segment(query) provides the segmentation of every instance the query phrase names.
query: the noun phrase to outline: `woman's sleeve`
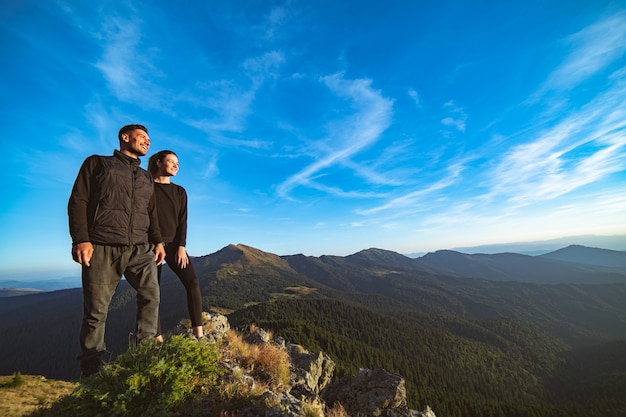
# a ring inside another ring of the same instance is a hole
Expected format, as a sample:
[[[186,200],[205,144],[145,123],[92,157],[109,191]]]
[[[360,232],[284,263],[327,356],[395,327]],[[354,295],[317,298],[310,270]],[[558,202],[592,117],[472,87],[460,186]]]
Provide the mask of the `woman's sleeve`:
[[[180,187],[181,192],[180,195],[180,210],[178,214],[177,228],[176,233],[175,240],[178,244],[178,246],[186,246],[187,227],[188,215],[188,200],[186,190],[182,187]]]

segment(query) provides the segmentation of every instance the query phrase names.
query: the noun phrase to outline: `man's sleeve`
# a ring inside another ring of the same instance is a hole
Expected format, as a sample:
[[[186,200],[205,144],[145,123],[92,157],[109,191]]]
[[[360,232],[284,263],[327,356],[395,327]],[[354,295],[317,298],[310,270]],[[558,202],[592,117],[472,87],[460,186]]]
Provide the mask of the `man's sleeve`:
[[[68,203],[69,230],[73,244],[90,241],[88,219],[89,203],[89,199],[92,189],[92,178],[96,165],[98,161],[96,156],[91,156],[84,161],[80,169],[74,184]]]

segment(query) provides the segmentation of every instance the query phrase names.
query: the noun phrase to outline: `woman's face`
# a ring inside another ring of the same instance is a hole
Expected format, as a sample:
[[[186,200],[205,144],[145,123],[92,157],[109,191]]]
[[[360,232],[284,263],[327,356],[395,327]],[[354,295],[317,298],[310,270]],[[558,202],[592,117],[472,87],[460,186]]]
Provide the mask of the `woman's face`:
[[[158,166],[159,170],[159,174],[162,176],[175,176],[179,170],[178,165],[178,158],[174,154],[169,154],[164,157],[162,161],[157,161]]]

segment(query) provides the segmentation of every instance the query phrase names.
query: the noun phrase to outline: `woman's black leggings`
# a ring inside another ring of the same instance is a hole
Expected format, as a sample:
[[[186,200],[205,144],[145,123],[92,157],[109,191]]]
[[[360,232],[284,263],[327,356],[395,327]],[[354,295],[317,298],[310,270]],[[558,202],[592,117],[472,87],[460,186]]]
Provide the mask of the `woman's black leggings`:
[[[191,321],[192,327],[202,326],[202,298],[199,283],[193,264],[189,262],[185,269],[181,269],[176,262],[176,254],[179,246],[171,244],[166,244],[166,262],[170,269],[174,272],[185,287],[187,299],[187,305]],[[159,317],[157,331],[157,335],[161,335],[160,312]],[[162,265],[158,266],[158,280],[160,285]]]

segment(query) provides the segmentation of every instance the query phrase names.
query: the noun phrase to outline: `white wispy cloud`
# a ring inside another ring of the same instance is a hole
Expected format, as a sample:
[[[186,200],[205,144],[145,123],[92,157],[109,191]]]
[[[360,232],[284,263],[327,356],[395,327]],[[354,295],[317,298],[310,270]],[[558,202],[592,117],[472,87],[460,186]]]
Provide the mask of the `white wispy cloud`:
[[[246,71],[251,79],[255,81],[255,86],[263,82],[268,78],[274,78],[278,76],[278,71],[283,63],[285,62],[285,56],[279,51],[269,51],[260,56],[248,59],[243,63],[243,67]]]
[[[297,173],[289,177],[277,187],[278,195],[287,196],[290,191],[299,186],[311,187],[312,178],[319,174],[322,170],[343,162],[378,140],[391,123],[392,109],[392,101],[383,97],[380,92],[372,88],[371,81],[366,79],[346,80],[341,73],[320,78],[320,81],[338,96],[348,99],[352,106],[356,108],[356,112],[340,122],[335,123],[330,127],[328,136],[324,141],[329,150],[325,151],[312,163]]]
[[[498,161],[493,171],[488,173],[492,197],[506,198],[518,204],[528,204],[545,199],[553,199],[586,185],[591,184],[617,172],[623,171],[626,161],[626,88],[619,84],[569,116],[558,122],[553,127],[528,135],[534,135],[528,142],[515,146]]]
[[[252,114],[254,103],[259,88],[270,78],[278,77],[280,68],[285,60],[283,54],[277,51],[269,51],[259,56],[248,58],[241,65],[241,74],[237,79],[205,81],[200,89],[188,94],[187,99],[193,103],[209,110],[209,116],[202,118],[185,118],[185,123],[207,134],[211,142],[229,146],[243,146],[253,148],[266,148],[268,145],[267,141],[256,139],[243,139],[236,137],[231,137],[229,133],[240,133],[246,130],[248,117]],[[202,94],[201,99],[197,98],[197,94]]]
[[[591,77],[596,76],[603,70],[618,62],[626,52],[626,12],[621,12],[595,23],[568,37],[564,42],[570,49],[559,66],[547,76],[547,80],[540,90],[533,94],[527,104],[536,104],[550,89],[559,93],[555,100],[543,100],[548,109],[537,119],[537,128],[518,133],[516,138],[525,140],[497,158],[493,169],[486,172],[484,184],[491,190],[484,197],[491,199],[505,199],[517,206],[522,206],[556,198],[604,179],[617,172],[623,171],[626,160],[626,86],[623,80],[623,69],[606,76],[605,90],[600,90],[584,104],[573,108],[565,103],[570,99],[568,91]]]
[[[281,52],[273,50],[242,60],[237,70],[232,72],[232,77],[225,79],[212,78],[214,71],[205,60],[198,59],[194,71],[189,74],[190,80],[179,79],[178,65],[172,65],[169,59],[164,59],[168,51],[159,49],[159,42],[149,40],[151,26],[139,18],[131,16],[125,19],[112,17],[107,20],[98,36],[102,37],[104,48],[102,55],[95,65],[102,73],[113,95],[120,101],[132,102],[144,108],[155,109],[167,117],[174,117],[186,124],[207,134],[210,141],[227,146],[240,146],[252,148],[263,148],[268,145],[265,141],[257,139],[230,137],[232,133],[239,134],[246,130],[248,118],[252,113],[257,92],[267,79],[278,77],[280,67],[285,60]],[[177,92],[164,88],[167,80],[176,80]],[[278,25],[281,13],[275,12],[272,24]],[[196,50],[193,55],[202,56],[206,51]]]
[[[343,161],[342,160],[342,165],[350,169],[358,176],[365,180],[370,184],[398,186],[403,184],[402,176],[405,176],[409,174],[400,175],[397,168],[389,172],[385,169],[377,170],[376,168],[381,165],[381,159],[371,162],[371,166],[364,163],[358,163],[348,159]],[[387,150],[386,148],[382,153],[385,154]],[[381,155],[382,160],[385,156]]]
[[[268,14],[264,22],[264,34],[266,39],[272,40],[280,36],[282,27],[288,20],[293,11],[285,5],[280,5],[272,8]]]
[[[241,132],[245,130],[246,126],[246,121],[251,112],[251,107],[256,95],[256,87],[246,90],[230,81],[210,82],[212,91],[211,95],[204,98],[204,107],[210,110],[206,118],[198,119],[186,119],[185,122],[189,125],[210,134],[229,132]]]
[[[375,191],[344,190],[338,187],[332,186],[327,185],[310,179],[307,183],[308,188],[309,187],[333,196],[343,198],[359,199],[374,198],[380,198],[384,196],[384,194],[373,192]]]
[[[144,22],[138,18],[122,19],[113,17],[106,21],[102,29],[101,35],[104,48],[101,58],[95,63],[95,67],[101,71],[113,95],[120,101],[133,102],[141,105],[146,108],[157,108],[161,105],[160,90],[156,84],[150,81],[155,76],[161,72],[154,66],[147,51],[141,49]],[[154,49],[150,53],[155,54]]]
[[[555,89],[559,90],[572,88],[605,68],[614,61],[621,58],[626,51],[626,12],[620,12],[610,17],[593,24],[570,36],[564,42],[565,46],[573,49],[559,67],[554,70],[543,87],[542,91]]]
[[[449,115],[441,119],[441,124],[447,127],[452,127],[456,130],[462,133],[466,132],[466,121],[468,117],[463,108],[459,106],[453,101],[449,101],[444,104],[444,109]]]
[[[420,98],[418,93],[414,88],[413,90],[412,88],[408,90],[408,94],[410,98],[414,101],[414,102],[418,107],[421,103],[420,102]]]
[[[205,164],[204,169],[202,175],[203,180],[214,177],[219,174],[218,159],[217,155],[213,153],[213,154],[209,155],[208,160]]]
[[[395,210],[409,208],[419,206],[422,200],[430,196],[434,193],[438,192],[456,183],[461,174],[465,168],[464,163],[454,163],[447,167],[445,177],[427,186],[404,194],[376,207],[364,210],[356,210],[356,214],[369,215],[388,210]]]
[[[441,120],[441,123],[445,126],[451,126],[455,128],[460,132],[465,132],[466,127],[465,126],[465,120],[463,119],[457,119],[450,117],[446,117]]]

